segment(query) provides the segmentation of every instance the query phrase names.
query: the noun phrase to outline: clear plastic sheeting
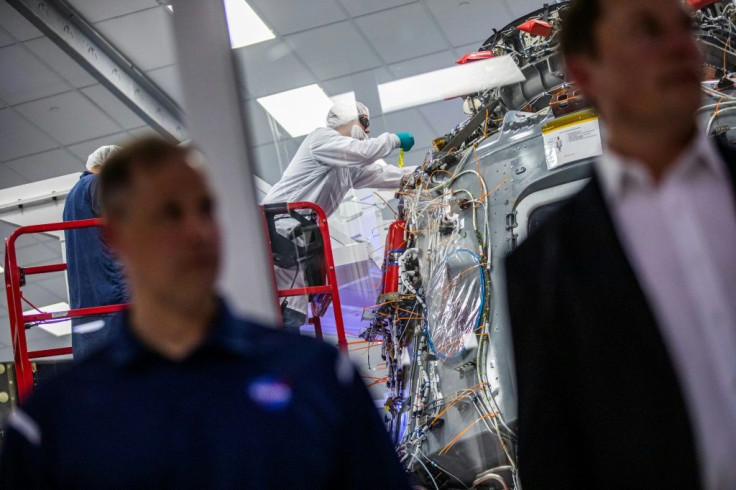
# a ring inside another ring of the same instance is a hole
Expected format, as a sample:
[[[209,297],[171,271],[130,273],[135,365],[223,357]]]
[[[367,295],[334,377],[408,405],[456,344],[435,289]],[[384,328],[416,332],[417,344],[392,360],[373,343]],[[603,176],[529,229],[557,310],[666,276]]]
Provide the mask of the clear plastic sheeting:
[[[477,329],[480,322],[484,295],[484,282],[479,257],[475,252],[467,249],[458,249],[448,254],[435,269],[430,281],[426,296],[428,309],[428,336],[430,351],[440,359],[444,360],[455,356],[465,347],[463,337]]]

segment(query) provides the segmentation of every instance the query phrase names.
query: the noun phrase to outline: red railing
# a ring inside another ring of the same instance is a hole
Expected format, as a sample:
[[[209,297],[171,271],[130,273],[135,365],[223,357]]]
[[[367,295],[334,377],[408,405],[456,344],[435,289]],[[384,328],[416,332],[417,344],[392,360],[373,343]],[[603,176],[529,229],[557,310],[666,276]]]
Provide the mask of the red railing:
[[[6,291],[12,344],[14,354],[16,382],[19,400],[22,402],[32,391],[34,384],[32,359],[71,354],[73,349],[69,347],[29,351],[26,338],[26,328],[28,324],[73,317],[96,316],[113,313],[123,309],[128,305],[122,304],[72,309],[67,311],[24,314],[22,304],[23,297],[21,289],[25,283],[25,277],[29,275],[66,271],[66,263],[26,267],[19,267],[14,243],[23,235],[97,226],[102,222],[99,218],[66,222],[19,227],[6,239],[5,274]],[[286,213],[290,210],[308,209],[316,213],[324,248],[327,284],[319,286],[279,290],[278,297],[285,297],[314,294],[327,294],[331,296],[339,348],[347,352],[347,346],[327,219],[323,210],[315,204],[307,202],[288,203],[282,212]],[[320,316],[316,315],[309,321],[314,325],[317,338],[322,339]]]
[[[5,268],[5,281],[12,345],[14,353],[16,382],[19,400],[22,402],[30,393],[34,385],[32,359],[71,354],[73,349],[69,347],[29,351],[25,332],[27,324],[67,318],[102,315],[116,312],[125,308],[126,304],[81,308],[60,312],[44,312],[29,314],[23,314],[22,302],[23,298],[21,289],[25,283],[25,277],[29,275],[65,271],[66,263],[27,267],[19,267],[14,243],[23,235],[96,226],[100,226],[101,219],[88,219],[68,222],[27,226],[18,228],[6,239]]]
[[[343,321],[332,250],[327,218],[322,208],[312,202],[295,202],[286,204],[282,209],[269,205],[269,214],[286,214],[290,211],[309,210],[313,211],[317,217],[317,223],[323,243],[327,285],[277,290],[278,298],[315,294],[327,294],[331,296],[337,337],[338,341],[338,347],[346,353],[348,348]],[[322,341],[321,319],[318,314],[309,319],[309,323],[313,324],[315,329],[315,336]]]

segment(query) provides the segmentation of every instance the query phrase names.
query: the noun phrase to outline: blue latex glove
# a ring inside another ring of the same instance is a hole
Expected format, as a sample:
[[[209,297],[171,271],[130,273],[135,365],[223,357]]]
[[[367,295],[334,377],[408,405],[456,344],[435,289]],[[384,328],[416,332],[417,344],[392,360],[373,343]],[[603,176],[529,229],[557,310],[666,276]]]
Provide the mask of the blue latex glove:
[[[400,132],[395,134],[400,140],[400,148],[405,151],[409,151],[413,147],[415,142],[414,138],[412,134],[408,132]]]

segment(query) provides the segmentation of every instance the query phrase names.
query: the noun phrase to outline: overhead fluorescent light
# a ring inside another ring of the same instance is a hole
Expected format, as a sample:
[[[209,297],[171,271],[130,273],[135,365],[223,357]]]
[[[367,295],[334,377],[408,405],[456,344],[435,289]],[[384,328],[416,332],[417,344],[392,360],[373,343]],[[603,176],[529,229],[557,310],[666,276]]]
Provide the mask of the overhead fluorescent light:
[[[224,0],[224,5],[225,9],[231,45],[233,49],[255,44],[275,38],[274,34],[255,12],[245,0]]]
[[[352,91],[330,97],[331,103],[344,103],[348,104],[350,103],[355,104],[356,102],[355,93]]]
[[[345,100],[348,96],[355,100],[354,93],[349,92],[330,99],[319,85],[315,84],[264,97],[257,98],[257,102],[293,137],[301,136],[309,133],[316,128],[325,125],[325,117],[336,99]]]
[[[39,323],[37,327],[57,337],[60,337],[71,334],[71,319],[55,321],[52,323]],[[69,304],[65,302],[62,302],[40,307],[39,308],[40,311],[45,313],[52,312],[61,312],[68,311],[70,308]],[[39,310],[34,309],[24,311],[24,314],[38,314]]]
[[[525,77],[511,57],[506,55],[447,68],[378,85],[379,95],[383,113],[395,111],[428,103],[456,97],[524,81]]]

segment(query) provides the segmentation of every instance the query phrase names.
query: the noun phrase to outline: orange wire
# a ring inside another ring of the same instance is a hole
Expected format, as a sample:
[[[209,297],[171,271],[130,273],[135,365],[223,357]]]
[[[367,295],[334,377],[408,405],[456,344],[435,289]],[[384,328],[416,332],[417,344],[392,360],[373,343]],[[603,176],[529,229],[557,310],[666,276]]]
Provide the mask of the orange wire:
[[[493,418],[497,415],[494,413],[489,413],[482,416],[475,421],[467,427],[452,439],[439,453],[439,455],[445,455],[449,450],[457,441],[461,437],[476,424],[482,420],[486,418]]]
[[[353,353],[356,352],[366,350],[366,351],[371,349],[375,345],[369,345],[367,346],[363,346],[351,349],[349,349],[349,352]]]
[[[481,263],[479,264],[475,264],[463,270],[451,279],[446,286],[442,289],[442,294],[446,294],[448,288],[454,285],[454,284],[462,274],[466,273],[475,269],[476,268],[484,267],[487,263]]]
[[[390,205],[385,199],[376,192],[373,193],[380,198],[393,213],[396,218],[398,215],[398,214]]]
[[[437,353],[439,354],[443,354],[448,351],[449,351],[451,347],[453,347],[463,341],[462,340],[461,338],[452,341],[444,345],[443,345],[441,349],[437,349]],[[451,352],[454,354],[455,351]]]
[[[383,306],[386,305],[395,303],[399,302],[396,300],[392,300],[394,301],[388,301],[376,304],[363,307],[364,311],[366,309]]]
[[[430,179],[434,173],[441,172],[443,172],[449,174],[450,176],[454,176],[454,173],[447,170],[441,169],[436,169],[438,170],[434,170],[430,175]]]
[[[371,383],[367,385],[368,387],[383,383],[389,380],[388,379],[386,376],[385,378],[377,379]]]
[[[501,187],[508,183],[509,179],[508,177],[507,177],[488,192],[477,199],[478,202],[482,201],[499,190]]]
[[[466,389],[461,392],[462,394],[457,397],[440,412],[437,415],[428,425],[431,426],[443,415],[453,406],[458,402],[464,398],[480,391],[486,384],[484,381],[483,383],[479,383]],[[478,386],[480,388],[473,389]]]

